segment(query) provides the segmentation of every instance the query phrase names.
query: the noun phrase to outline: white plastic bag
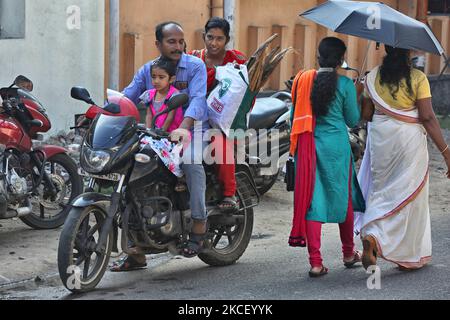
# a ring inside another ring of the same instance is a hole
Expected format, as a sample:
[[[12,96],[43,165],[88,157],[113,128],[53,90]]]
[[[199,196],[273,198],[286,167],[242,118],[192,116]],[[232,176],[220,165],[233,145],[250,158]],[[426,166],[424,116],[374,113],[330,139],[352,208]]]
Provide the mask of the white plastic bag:
[[[209,121],[212,127],[221,129],[228,137],[230,133],[230,130],[248,87],[248,75],[247,66],[229,63],[224,66],[217,67],[216,72],[216,78],[219,82],[218,86],[211,92],[207,100]]]

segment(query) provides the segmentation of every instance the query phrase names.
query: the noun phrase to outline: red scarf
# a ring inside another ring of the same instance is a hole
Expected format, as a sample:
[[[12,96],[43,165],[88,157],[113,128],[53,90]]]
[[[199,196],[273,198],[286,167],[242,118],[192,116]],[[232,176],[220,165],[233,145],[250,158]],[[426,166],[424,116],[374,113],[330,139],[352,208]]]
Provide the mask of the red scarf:
[[[226,64],[235,62],[239,64],[245,64],[247,60],[246,59],[243,53],[242,53],[237,50],[227,50],[222,66],[226,65]],[[207,68],[208,79],[207,82],[207,92],[211,92],[213,90],[216,83],[216,68],[212,67],[213,68]],[[204,49],[200,50],[195,50],[188,53],[201,59],[205,62],[206,60],[205,54],[207,50]]]

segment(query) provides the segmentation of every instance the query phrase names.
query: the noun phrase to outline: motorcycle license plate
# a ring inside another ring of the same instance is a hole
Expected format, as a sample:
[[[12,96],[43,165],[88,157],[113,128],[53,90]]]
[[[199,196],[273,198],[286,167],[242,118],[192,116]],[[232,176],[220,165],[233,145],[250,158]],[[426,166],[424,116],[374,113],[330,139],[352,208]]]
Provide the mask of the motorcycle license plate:
[[[121,177],[121,175],[116,173],[112,173],[107,175],[96,175],[85,172],[83,169],[79,168],[78,170],[78,174],[82,176],[98,179],[102,180],[115,181],[120,181]]]

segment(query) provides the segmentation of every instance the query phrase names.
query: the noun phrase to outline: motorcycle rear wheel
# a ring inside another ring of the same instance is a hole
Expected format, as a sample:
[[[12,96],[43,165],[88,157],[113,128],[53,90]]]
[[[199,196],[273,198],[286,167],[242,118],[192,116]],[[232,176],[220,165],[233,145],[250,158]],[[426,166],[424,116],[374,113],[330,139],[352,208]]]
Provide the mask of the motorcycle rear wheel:
[[[61,234],[58,250],[58,266],[59,274],[64,286],[73,293],[81,293],[93,290],[101,280],[107,268],[113,244],[113,230],[108,234],[106,244],[106,250],[104,254],[99,254],[94,251],[107,214],[104,210],[96,206],[90,206],[86,208],[73,208],[70,212]]]
[[[208,240],[207,249],[198,255],[198,256],[202,261],[211,266],[227,266],[236,263],[244,253],[247,248],[251,238],[253,229],[253,223],[254,217],[253,208],[248,208],[242,212],[243,218],[243,223],[237,224],[233,226],[218,226],[210,225],[208,232],[212,237]],[[228,243],[225,245],[224,237],[226,237]]]

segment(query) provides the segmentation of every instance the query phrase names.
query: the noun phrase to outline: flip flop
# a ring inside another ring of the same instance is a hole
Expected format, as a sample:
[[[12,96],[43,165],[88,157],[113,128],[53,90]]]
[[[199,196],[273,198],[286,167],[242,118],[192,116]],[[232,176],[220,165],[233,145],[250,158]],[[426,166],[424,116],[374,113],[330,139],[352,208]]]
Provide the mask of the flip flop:
[[[235,197],[225,197],[219,204],[218,206],[220,210],[224,211],[235,210],[238,208],[237,201]]]
[[[315,272],[311,271],[309,272],[309,276],[312,278],[317,278],[328,274],[329,270],[329,269],[323,266],[322,267],[322,268],[320,272]]]
[[[192,233],[191,232],[190,237],[185,246],[182,250],[182,255],[187,258],[193,258],[197,256],[198,254],[202,252],[203,248],[203,242],[205,238],[206,234],[196,234]]]
[[[113,263],[113,264],[110,268],[111,273],[112,272],[126,272],[144,269],[147,267],[147,263],[140,263],[135,260],[132,256],[126,256],[121,259]]]
[[[353,260],[351,261],[345,261],[344,259],[344,266],[347,268],[351,268],[357,263],[362,262],[362,254],[358,251],[357,250],[354,254]]]

